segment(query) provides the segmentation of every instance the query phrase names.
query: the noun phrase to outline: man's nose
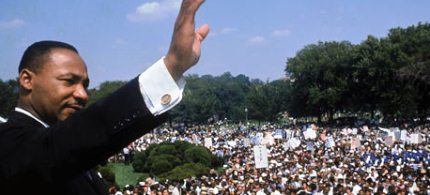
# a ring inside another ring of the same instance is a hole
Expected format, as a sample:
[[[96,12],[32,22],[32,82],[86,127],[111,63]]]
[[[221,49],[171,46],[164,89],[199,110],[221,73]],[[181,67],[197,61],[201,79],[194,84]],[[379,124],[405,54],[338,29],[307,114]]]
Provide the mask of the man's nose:
[[[75,98],[83,102],[84,103],[86,103],[88,100],[88,96],[86,88],[81,84],[78,84],[75,90],[73,95],[74,95]]]

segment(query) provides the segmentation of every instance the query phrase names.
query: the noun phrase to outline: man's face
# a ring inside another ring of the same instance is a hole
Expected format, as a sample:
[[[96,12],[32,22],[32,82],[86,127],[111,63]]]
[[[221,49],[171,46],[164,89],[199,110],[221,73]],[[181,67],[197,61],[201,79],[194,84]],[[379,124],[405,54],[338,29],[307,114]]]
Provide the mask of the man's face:
[[[89,82],[87,71],[85,63],[78,54],[70,50],[59,48],[55,48],[48,54],[49,58],[38,73],[34,75],[33,85],[31,93],[31,103],[36,114],[45,122],[51,125],[60,120],[64,120],[74,113],[84,108],[88,100],[88,96],[86,90],[88,86]]]

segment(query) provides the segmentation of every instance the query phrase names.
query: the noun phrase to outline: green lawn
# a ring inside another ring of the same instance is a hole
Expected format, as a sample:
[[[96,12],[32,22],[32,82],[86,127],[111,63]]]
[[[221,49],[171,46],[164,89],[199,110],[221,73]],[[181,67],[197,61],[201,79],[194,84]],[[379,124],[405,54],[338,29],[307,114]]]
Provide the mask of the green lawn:
[[[147,177],[148,175],[149,174],[142,173],[138,173],[134,172],[132,167],[130,163],[130,165],[125,165],[122,163],[110,163],[106,166],[109,166],[114,173],[115,175],[115,179],[118,185],[122,188],[127,184],[130,184],[134,186],[136,185],[138,181],[137,181],[139,177],[140,177],[143,175]]]

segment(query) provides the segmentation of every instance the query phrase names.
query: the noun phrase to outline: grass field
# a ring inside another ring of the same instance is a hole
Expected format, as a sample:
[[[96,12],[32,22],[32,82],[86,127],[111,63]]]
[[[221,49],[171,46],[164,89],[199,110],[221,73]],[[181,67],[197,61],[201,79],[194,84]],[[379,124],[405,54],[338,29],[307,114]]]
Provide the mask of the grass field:
[[[115,179],[118,185],[122,188],[127,184],[131,184],[131,185],[135,186],[139,177],[144,176],[148,177],[148,174],[142,173],[138,173],[134,172],[132,166],[130,165],[125,165],[122,163],[109,163],[108,165],[114,173],[115,175]]]

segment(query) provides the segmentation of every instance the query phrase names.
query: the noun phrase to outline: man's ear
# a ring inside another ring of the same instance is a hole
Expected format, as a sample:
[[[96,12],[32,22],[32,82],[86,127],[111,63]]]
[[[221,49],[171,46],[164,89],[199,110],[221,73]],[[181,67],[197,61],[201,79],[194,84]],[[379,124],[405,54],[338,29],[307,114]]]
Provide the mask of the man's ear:
[[[19,77],[18,79],[20,86],[24,89],[31,91],[33,87],[33,85],[35,74],[34,72],[28,69],[22,69],[20,73],[19,72]]]

